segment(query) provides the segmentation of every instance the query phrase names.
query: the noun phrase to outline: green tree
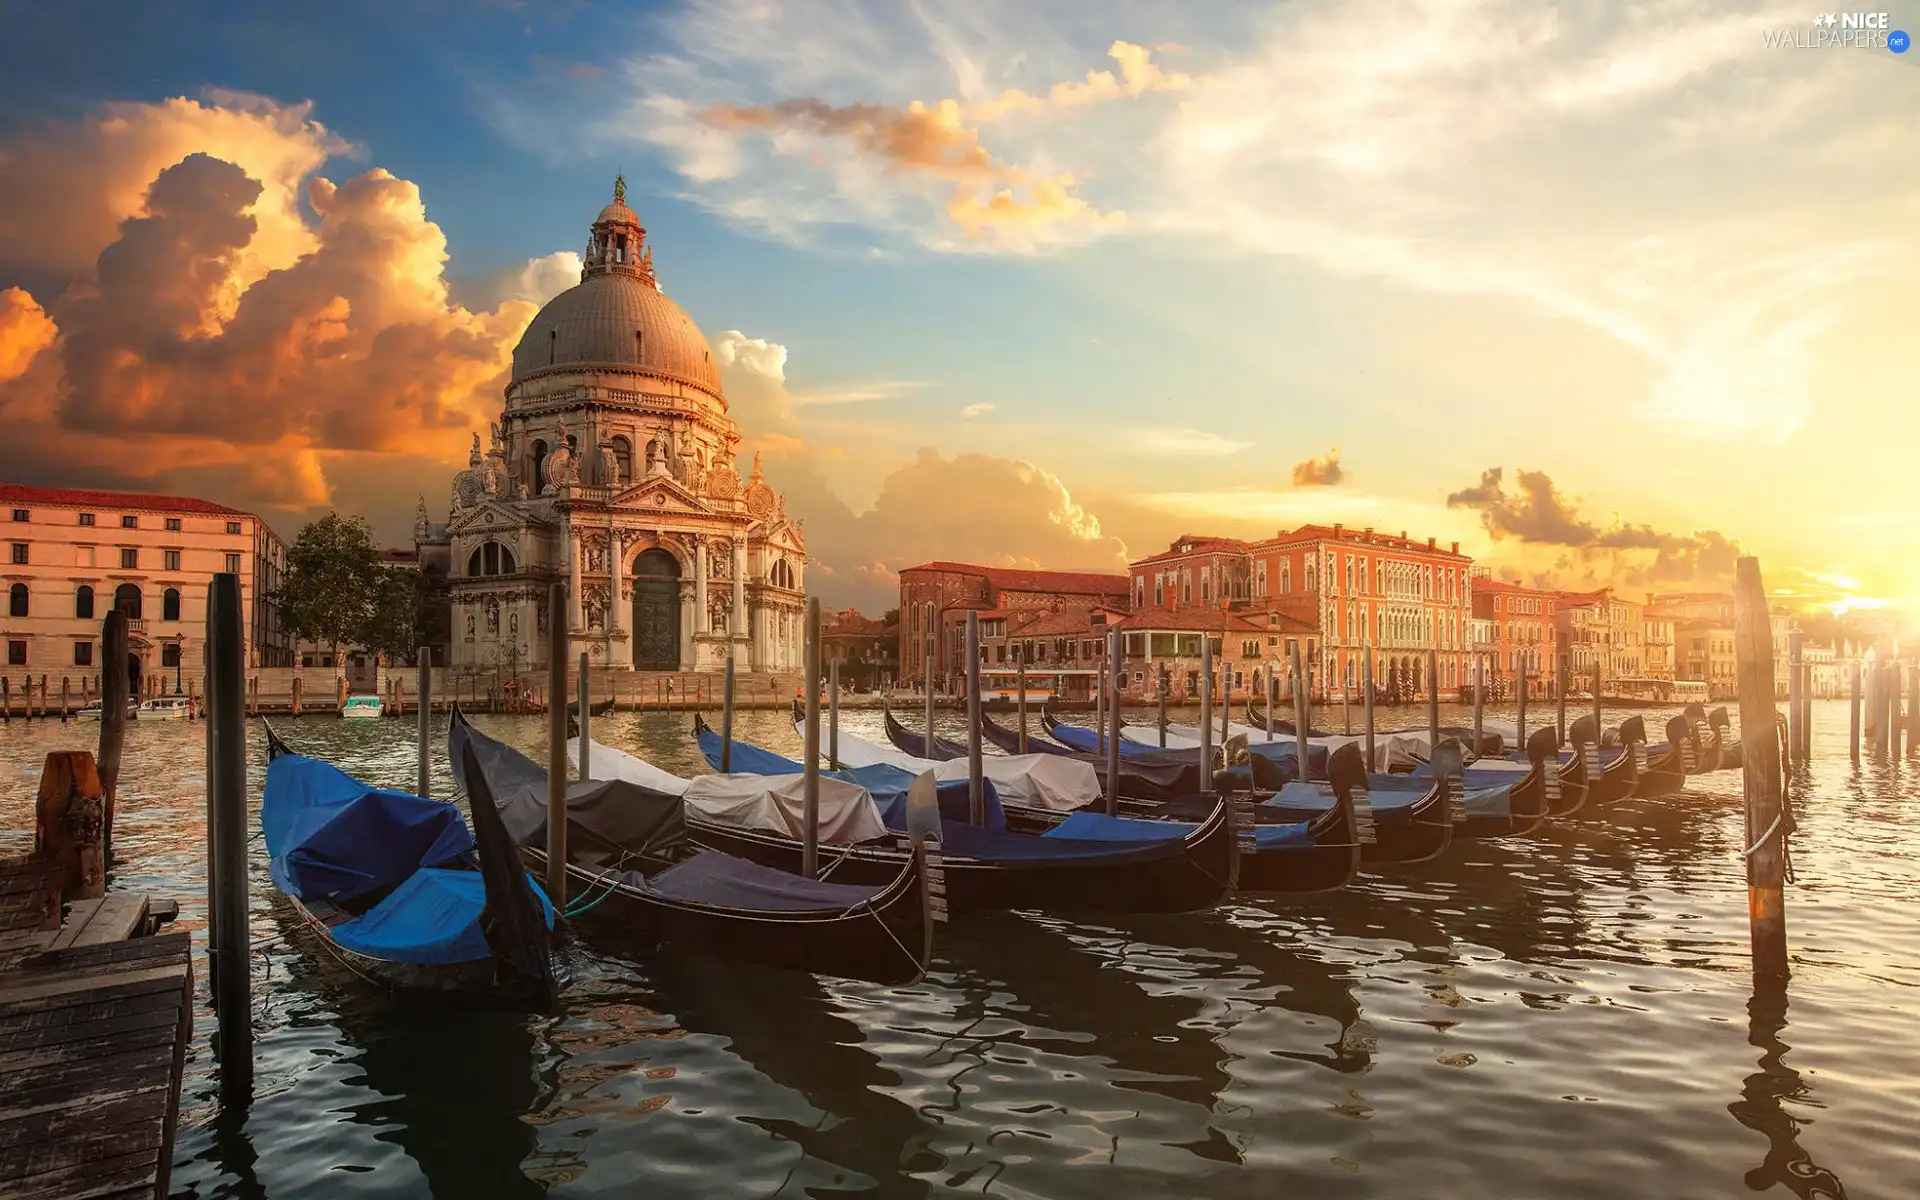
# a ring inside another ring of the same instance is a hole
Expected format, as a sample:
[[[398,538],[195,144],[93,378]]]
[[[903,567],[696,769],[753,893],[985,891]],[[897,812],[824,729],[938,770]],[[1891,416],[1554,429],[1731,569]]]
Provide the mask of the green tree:
[[[356,640],[360,645],[381,655],[391,664],[412,660],[420,642],[421,571],[384,565],[378,567],[373,581],[372,596],[367,624]]]
[[[383,569],[368,523],[364,519],[331,513],[303,527],[288,552],[285,577],[277,597],[283,627],[297,638],[329,646],[337,663],[341,645],[359,643],[371,628]]]

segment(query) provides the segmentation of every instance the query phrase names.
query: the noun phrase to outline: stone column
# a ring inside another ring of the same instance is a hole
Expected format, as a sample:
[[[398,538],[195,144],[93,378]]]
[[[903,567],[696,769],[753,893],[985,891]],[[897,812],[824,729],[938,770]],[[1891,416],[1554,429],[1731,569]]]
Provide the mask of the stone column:
[[[569,632],[579,631],[583,626],[581,587],[581,557],[578,536],[572,525],[570,515],[563,516],[562,537],[568,558],[569,576],[568,609],[567,615]]]
[[[609,557],[610,589],[607,629],[616,633],[624,630],[626,623],[625,607],[621,598],[624,553],[618,530],[609,530]]]
[[[692,670],[694,665],[693,620],[693,589],[684,581],[681,586],[680,603],[680,627],[679,670]]]
[[[744,538],[737,536],[733,539],[732,567],[733,575],[732,618],[730,624],[730,638],[736,642],[748,633],[749,628],[745,597],[746,545]]]
[[[705,534],[695,537],[695,565],[694,596],[696,632],[702,634],[709,632],[708,613],[708,579],[707,538]]]

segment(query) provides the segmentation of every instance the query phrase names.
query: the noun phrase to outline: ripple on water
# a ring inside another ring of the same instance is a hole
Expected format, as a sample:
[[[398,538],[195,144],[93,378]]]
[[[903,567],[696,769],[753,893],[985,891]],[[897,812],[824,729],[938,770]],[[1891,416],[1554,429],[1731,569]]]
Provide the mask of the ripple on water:
[[[306,951],[253,848],[251,910],[256,954],[256,1093],[246,1112],[220,1109],[205,1012],[191,1053],[174,1180],[180,1196],[788,1196],[1585,1197],[1919,1194],[1920,917],[1913,872],[1920,769],[1845,766],[1843,707],[1819,706],[1819,760],[1801,795],[1789,920],[1797,974],[1784,997],[1753,994],[1749,980],[1738,774],[1707,776],[1681,795],[1546,828],[1523,840],[1457,845],[1435,863],[1369,870],[1339,895],[1297,902],[1248,902],[1185,917],[995,915],[950,926],[928,980],[894,992],[677,955],[640,965],[580,952],[562,1012],[546,1016],[452,1013],[375,994]],[[178,896],[184,927],[199,930],[205,910],[202,727],[169,723],[130,730],[114,885]],[[406,785],[415,759],[401,722],[286,721],[286,736],[375,782]],[[46,749],[83,740],[84,727],[17,721],[0,729],[11,756],[0,842],[15,853],[30,845],[33,790]],[[684,773],[702,769],[683,714],[617,714],[595,732]],[[741,714],[740,736],[792,754],[799,742],[779,713]],[[519,746],[539,748],[541,719],[478,718]],[[848,730],[875,735],[878,714],[846,713]]]

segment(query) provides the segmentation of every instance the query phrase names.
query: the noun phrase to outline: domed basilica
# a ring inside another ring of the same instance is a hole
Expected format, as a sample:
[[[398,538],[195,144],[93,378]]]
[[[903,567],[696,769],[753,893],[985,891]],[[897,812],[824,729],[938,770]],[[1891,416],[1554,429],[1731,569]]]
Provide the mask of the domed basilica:
[[[625,181],[616,179],[613,199],[592,223],[580,284],[552,299],[530,323],[514,352],[504,409],[484,453],[476,434],[467,468],[453,478],[451,511],[444,527],[429,520],[423,500],[415,533],[422,567],[444,569],[452,591],[451,666],[535,670],[547,662],[548,583],[566,580],[570,661],[584,649],[601,668],[700,672],[721,669],[730,652],[740,669],[774,672],[800,669],[805,555],[803,533],[758,468],[743,482],[733,465],[739,441],[709,345],[693,322],[658,286],[645,230],[625,201]]]

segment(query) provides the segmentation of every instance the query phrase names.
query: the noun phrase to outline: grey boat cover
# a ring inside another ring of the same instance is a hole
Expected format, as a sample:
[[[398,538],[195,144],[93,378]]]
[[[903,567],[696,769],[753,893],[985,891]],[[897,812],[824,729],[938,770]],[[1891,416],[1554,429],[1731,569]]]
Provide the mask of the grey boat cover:
[[[567,788],[568,859],[587,867],[605,868],[632,854],[671,858],[688,846],[681,799],[618,779],[570,781]],[[543,849],[546,841],[547,769],[507,745],[473,729],[462,719],[455,719],[448,737],[456,781],[472,795],[463,767],[463,748],[470,743],[506,828],[517,843]]]

